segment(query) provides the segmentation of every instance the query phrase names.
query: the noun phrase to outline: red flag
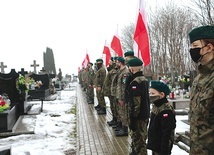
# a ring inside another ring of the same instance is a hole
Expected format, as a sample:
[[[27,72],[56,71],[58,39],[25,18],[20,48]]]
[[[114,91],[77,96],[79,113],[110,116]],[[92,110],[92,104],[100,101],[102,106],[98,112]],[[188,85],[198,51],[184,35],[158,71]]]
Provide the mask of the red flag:
[[[145,14],[144,4],[143,1],[145,0],[140,0],[140,7],[138,15],[137,22],[134,34],[134,41],[137,43],[140,54],[138,54],[142,59],[144,63],[144,66],[147,66],[150,62],[150,52],[149,39],[147,27],[146,23]]]
[[[105,43],[104,47],[103,52],[105,59],[104,58],[105,64],[105,66],[108,66],[110,58],[111,58],[111,55],[109,47],[107,45],[106,40]]]
[[[123,55],[122,47],[121,44],[120,39],[118,33],[118,27],[117,27],[115,35],[114,35],[111,43],[111,47],[115,52],[115,54],[116,52],[118,56],[122,57]]]

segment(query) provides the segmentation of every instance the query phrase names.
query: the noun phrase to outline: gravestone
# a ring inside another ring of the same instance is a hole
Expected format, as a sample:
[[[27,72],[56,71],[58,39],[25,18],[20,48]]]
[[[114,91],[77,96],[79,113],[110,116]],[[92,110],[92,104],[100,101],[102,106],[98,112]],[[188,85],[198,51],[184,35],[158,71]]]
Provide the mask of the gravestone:
[[[0,113],[0,131],[3,132],[12,130],[13,127],[17,120],[19,116],[25,113],[25,109],[24,109],[26,102],[25,104],[24,99],[22,95],[21,95],[16,87],[16,81],[19,76],[19,75],[13,68],[10,73],[6,74],[0,73],[0,94],[7,94],[9,98],[11,103],[10,105],[10,109],[4,111]]]
[[[0,65],[1,71],[1,73],[5,73],[4,70],[4,68],[7,68],[6,64],[5,66],[3,62],[1,62],[1,67]]]
[[[41,81],[42,83],[42,84],[39,88],[35,88],[35,90],[29,90],[28,95],[30,95],[30,97],[28,98],[33,99],[41,99],[45,100],[46,98],[50,96],[50,92],[49,87],[50,79],[48,74],[47,73],[45,74],[36,74],[34,73],[28,76],[32,78],[36,81]]]
[[[36,74],[37,73],[36,68],[37,67],[39,67],[39,64],[36,64],[36,60],[34,60],[32,65],[29,65],[34,68],[34,73]]]

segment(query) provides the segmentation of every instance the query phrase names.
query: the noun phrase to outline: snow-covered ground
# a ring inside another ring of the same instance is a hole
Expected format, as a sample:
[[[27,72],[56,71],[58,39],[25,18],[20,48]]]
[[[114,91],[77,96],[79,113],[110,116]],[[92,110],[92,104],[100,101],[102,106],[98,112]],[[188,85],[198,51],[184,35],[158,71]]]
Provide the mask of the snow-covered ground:
[[[76,94],[76,89],[71,91],[61,91],[61,95],[57,97],[57,99],[53,101],[44,101],[43,110],[42,114],[36,115],[36,122],[34,128],[35,134],[28,134],[16,136],[8,137],[9,138],[0,139],[0,147],[11,146],[11,154],[14,155],[61,155],[68,154],[72,155],[72,152],[75,152],[76,148],[76,118],[75,114]],[[32,126],[33,121],[29,118],[25,118],[27,119],[23,119],[23,123],[28,124]],[[40,101],[31,101],[35,104],[32,110],[40,107]]]

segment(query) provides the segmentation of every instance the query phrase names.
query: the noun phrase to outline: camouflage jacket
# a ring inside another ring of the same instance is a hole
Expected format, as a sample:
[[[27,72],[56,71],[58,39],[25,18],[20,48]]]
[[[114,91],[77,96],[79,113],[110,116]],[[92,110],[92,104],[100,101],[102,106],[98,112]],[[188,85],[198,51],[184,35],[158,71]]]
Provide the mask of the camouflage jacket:
[[[89,69],[88,74],[88,85],[93,85],[94,77],[94,70],[93,69]]]
[[[111,87],[110,92],[111,90],[111,96],[116,96],[116,89],[118,78],[119,73],[120,75],[120,70],[115,70],[112,78]]]
[[[94,84],[96,87],[103,87],[103,85],[106,75],[106,71],[104,67],[102,67],[98,69],[95,75]]]
[[[190,97],[190,143],[196,143],[204,149],[208,150],[214,147],[214,59],[212,59],[209,63],[203,66],[201,65],[198,67],[199,71],[199,73],[194,80],[192,85]]]
[[[124,101],[125,99],[125,93],[126,83],[126,79],[127,75],[129,72],[128,68],[125,66],[125,68],[121,70],[120,69],[120,74],[118,76],[116,88],[116,98],[121,101]]]
[[[149,84],[148,80],[144,77],[142,72],[138,72],[134,74],[133,75],[133,79],[130,84],[128,89],[129,99],[129,104],[128,102],[129,108],[129,113],[130,121],[148,119],[150,115],[150,108],[149,89]]]
[[[110,96],[111,94],[111,86],[112,80],[117,71],[115,69],[111,69],[107,74],[106,78],[105,78],[103,90],[104,96]]]

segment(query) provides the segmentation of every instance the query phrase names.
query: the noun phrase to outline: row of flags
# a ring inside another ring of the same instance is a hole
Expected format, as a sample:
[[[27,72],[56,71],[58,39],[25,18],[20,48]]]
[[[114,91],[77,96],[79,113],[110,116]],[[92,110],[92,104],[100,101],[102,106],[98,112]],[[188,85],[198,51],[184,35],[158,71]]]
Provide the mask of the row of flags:
[[[150,62],[150,53],[149,38],[146,20],[145,11],[145,7],[144,0],[139,0],[139,6],[138,15],[135,27],[134,36],[133,35],[134,43],[134,48],[135,56],[141,59],[144,63],[144,67],[146,67]],[[120,38],[118,32],[118,26],[111,42],[110,46],[110,47],[107,45],[106,40],[105,43],[103,51],[103,59],[105,63],[105,66],[108,66],[109,61],[111,57],[111,55],[110,48],[115,52],[116,56],[124,57],[123,56],[123,52],[121,43]],[[82,63],[82,67],[86,67],[90,60],[88,53],[86,53],[86,55]]]

